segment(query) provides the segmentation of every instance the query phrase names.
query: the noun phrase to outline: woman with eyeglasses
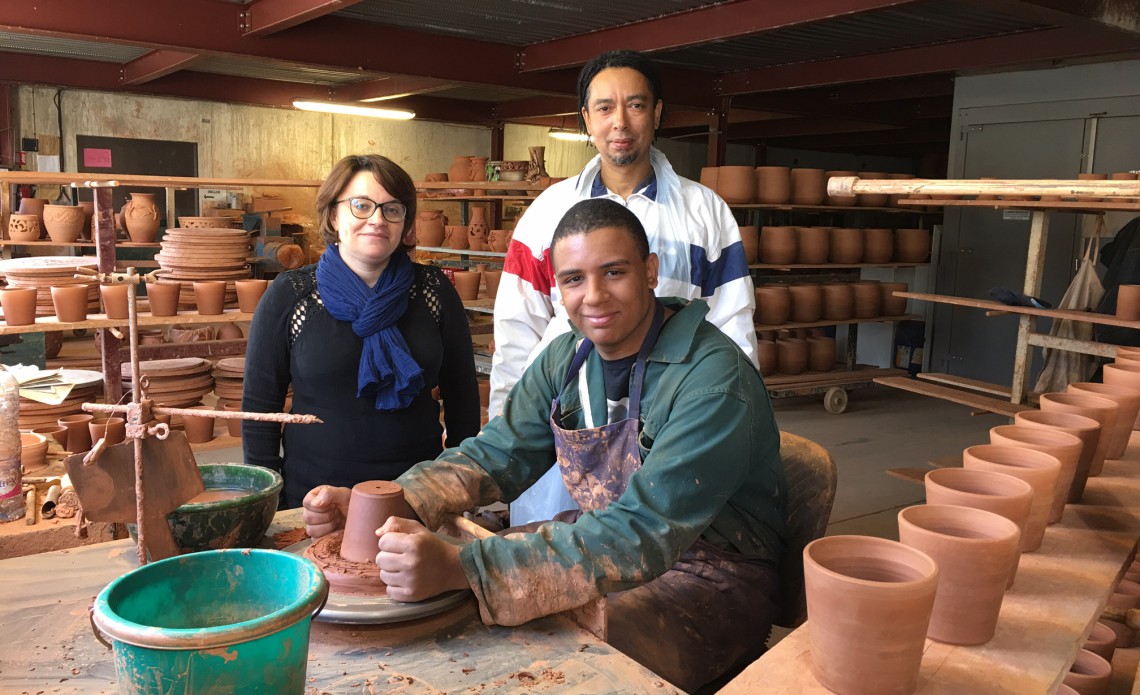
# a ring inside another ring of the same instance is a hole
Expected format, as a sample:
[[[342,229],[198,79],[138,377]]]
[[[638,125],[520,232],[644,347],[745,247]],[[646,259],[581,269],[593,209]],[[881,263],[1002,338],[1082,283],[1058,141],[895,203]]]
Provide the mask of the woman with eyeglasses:
[[[321,484],[352,486],[366,480],[393,480],[417,462],[435,458],[442,450],[444,428],[440,421],[440,404],[431,395],[437,385],[442,399],[448,448],[479,432],[480,414],[472,347],[466,314],[457,292],[439,269],[414,263],[408,255],[415,243],[416,188],[406,171],[380,155],[355,155],[339,161],[319,189],[316,200],[320,234],[328,246],[317,264],[279,274],[262,299],[252,321],[246,358],[242,410],[254,412],[280,412],[292,383],[292,413],[317,415],[324,424],[300,425],[245,421],[242,430],[245,462],[277,470],[285,477],[284,507],[299,507],[306,492]]]

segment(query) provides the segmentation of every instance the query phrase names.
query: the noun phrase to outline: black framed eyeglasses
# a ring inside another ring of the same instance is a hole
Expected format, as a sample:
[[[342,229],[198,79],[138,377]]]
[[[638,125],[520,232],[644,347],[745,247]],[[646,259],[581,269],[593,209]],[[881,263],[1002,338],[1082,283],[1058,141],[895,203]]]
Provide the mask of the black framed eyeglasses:
[[[352,197],[336,201],[336,204],[347,203],[353,216],[359,219],[369,219],[379,207],[382,216],[387,222],[396,223],[404,221],[407,213],[407,208],[404,204],[397,201],[391,201],[380,204],[366,197]]]

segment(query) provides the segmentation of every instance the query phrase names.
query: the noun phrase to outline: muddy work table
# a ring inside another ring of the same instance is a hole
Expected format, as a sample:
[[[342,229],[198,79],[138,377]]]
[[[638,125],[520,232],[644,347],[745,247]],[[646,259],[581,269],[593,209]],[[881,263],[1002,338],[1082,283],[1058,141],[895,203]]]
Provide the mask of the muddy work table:
[[[473,597],[441,614],[409,622],[386,625],[343,625],[314,622],[310,644],[306,693],[433,693],[651,693],[658,695],[678,692],[659,677],[562,617],[551,616],[514,628],[483,625]],[[107,583],[137,566],[133,542],[123,540],[0,561],[0,626],[0,693],[115,693],[117,687],[112,653],[95,639],[88,621],[88,606]],[[266,538],[300,525],[297,509],[279,513]]]

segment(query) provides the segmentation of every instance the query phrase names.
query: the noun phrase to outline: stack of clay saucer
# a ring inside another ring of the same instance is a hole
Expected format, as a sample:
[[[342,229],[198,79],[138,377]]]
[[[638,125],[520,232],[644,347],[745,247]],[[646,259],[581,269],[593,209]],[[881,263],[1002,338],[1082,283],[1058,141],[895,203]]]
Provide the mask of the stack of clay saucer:
[[[91,314],[100,312],[100,298],[97,280],[73,277],[78,267],[96,268],[97,264],[95,257],[50,256],[13,259],[0,261],[0,275],[4,276],[9,287],[33,287],[37,289],[37,316],[55,316],[50,287],[54,285],[88,285],[88,310]]]
[[[215,216],[203,217],[179,216],[178,219],[179,226],[182,230],[191,229],[200,229],[241,228],[241,220]]]
[[[242,230],[217,227],[218,228],[170,229],[166,231],[161,242],[161,250],[155,257],[162,269],[159,275],[161,282],[183,282],[179,310],[193,310],[195,306],[192,282],[198,280],[228,280],[225,303],[226,307],[237,307],[236,289],[232,281],[251,277],[249,262],[252,244],[250,233]]]
[[[62,379],[75,384],[65,399],[59,404],[51,405],[21,397],[18,416],[19,429],[27,431],[36,428],[54,426],[59,418],[67,415],[83,413],[82,404],[99,400],[103,392],[102,372],[72,369],[62,369],[61,374]]]
[[[211,363],[207,359],[196,357],[143,361],[139,365],[141,373],[148,378],[148,395],[155,403],[171,407],[186,407],[199,404],[204,396],[214,389],[214,380],[210,373]],[[124,391],[130,391],[133,383],[131,364],[126,362],[122,366],[123,385]]]
[[[213,368],[214,384],[214,390],[220,402],[241,402],[243,388],[245,361],[244,357],[220,358]]]

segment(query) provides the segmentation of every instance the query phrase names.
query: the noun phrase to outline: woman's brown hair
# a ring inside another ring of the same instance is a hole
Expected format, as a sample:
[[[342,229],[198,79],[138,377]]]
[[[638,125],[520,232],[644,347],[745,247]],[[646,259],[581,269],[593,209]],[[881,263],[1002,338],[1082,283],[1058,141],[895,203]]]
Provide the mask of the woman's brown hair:
[[[362,155],[351,155],[343,158],[335,165],[317,192],[316,207],[318,218],[318,232],[326,244],[336,244],[339,237],[333,225],[336,203],[353,177],[361,171],[370,172],[384,189],[407,208],[401,235],[405,235],[414,226],[416,215],[416,193],[414,183],[409,175],[398,165],[386,157],[375,154]],[[401,245],[406,252],[414,249],[414,243],[409,245],[401,241]]]

